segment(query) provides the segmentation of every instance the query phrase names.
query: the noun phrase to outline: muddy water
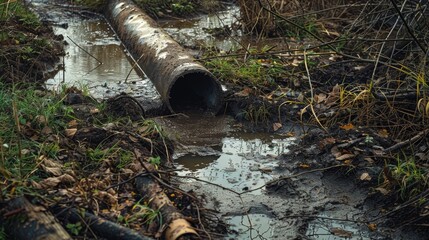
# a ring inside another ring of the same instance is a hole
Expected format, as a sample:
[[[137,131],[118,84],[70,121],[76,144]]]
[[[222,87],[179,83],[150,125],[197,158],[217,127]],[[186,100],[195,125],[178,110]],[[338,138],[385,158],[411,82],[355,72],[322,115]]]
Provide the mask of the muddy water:
[[[178,147],[174,156],[177,167],[183,169],[179,174],[178,180],[182,182],[181,187],[187,190],[192,190],[204,195],[208,201],[208,207],[218,210],[225,222],[231,225],[230,233],[222,239],[343,239],[334,235],[342,231],[353,239],[369,239],[370,234],[363,224],[353,221],[362,217],[362,210],[357,207],[364,201],[367,192],[359,189],[352,182],[336,177],[337,173],[327,173],[317,172],[283,181],[279,185],[269,189],[263,187],[268,181],[293,174],[297,171],[297,163],[284,160],[281,156],[289,152],[288,148],[297,142],[297,138],[261,133],[257,134],[244,132],[232,119],[226,116],[211,117],[181,116],[181,117],[157,120],[178,143]]]
[[[50,87],[57,87],[62,85],[71,86],[79,86],[84,89],[88,88],[92,96],[99,98],[107,98],[122,92],[131,93],[138,93],[147,97],[157,97],[156,91],[149,80],[144,76],[139,76],[132,66],[119,42],[106,22],[102,19],[92,19],[84,21],[70,22],[67,29],[59,27],[55,28],[56,34],[62,34],[68,43],[66,50],[67,54],[64,58],[63,69],[58,72],[52,79],[48,80],[46,84]]]
[[[187,48],[196,49],[208,47],[215,47],[221,50],[226,51],[233,50],[240,47],[241,32],[237,30],[234,30],[234,25],[239,18],[240,14],[239,7],[235,5],[229,5],[226,10],[206,15],[202,15],[191,19],[173,20],[166,20],[160,21],[160,26],[179,43]]]
[[[67,43],[65,50],[67,54],[62,60],[59,70],[52,78],[46,81],[47,89],[60,89],[65,86],[68,87],[74,86],[87,91],[94,97],[98,99],[105,99],[119,94],[123,92],[138,98],[160,105],[160,97],[153,85],[150,81],[134,63],[132,59],[104,18],[100,15],[76,11],[61,3],[52,4],[48,1],[41,0],[31,1],[33,9],[46,21],[54,23],[54,32],[59,35],[63,35],[64,39]]]
[[[208,207],[218,210],[223,220],[231,225],[230,233],[219,239],[340,239],[333,229],[340,229],[346,231],[352,239],[367,239],[370,234],[365,226],[354,221],[341,221],[337,219],[353,220],[362,218],[364,214],[361,207],[367,193],[356,187],[352,181],[338,178],[336,173],[326,173],[316,172],[282,181],[280,185],[267,190],[263,185],[273,179],[283,176],[289,176],[299,171],[297,163],[281,158],[292,144],[296,144],[297,139],[264,133],[258,134],[244,132],[232,118],[225,116],[211,117],[183,115],[173,118],[155,118],[165,128],[171,137],[177,141],[175,156],[177,167],[183,169],[178,178],[182,183],[182,187],[206,196]],[[86,89],[95,97],[104,98],[124,92],[155,102],[159,97],[149,80],[132,69],[132,63],[104,19],[98,16],[84,19],[72,12],[65,11],[61,5],[53,5],[41,0],[32,2],[37,10],[45,18],[57,24],[55,31],[63,36],[69,44],[66,50],[68,54],[64,59],[64,69],[46,83],[52,88],[59,88],[64,84]],[[208,29],[222,28],[225,22],[232,22],[237,13],[237,8],[232,7],[216,15],[202,16],[187,23],[180,21],[163,23],[167,30],[178,40],[201,36],[197,40],[223,48],[233,48],[231,40],[214,39],[213,34],[206,35]],[[191,28],[194,33],[187,35]]]

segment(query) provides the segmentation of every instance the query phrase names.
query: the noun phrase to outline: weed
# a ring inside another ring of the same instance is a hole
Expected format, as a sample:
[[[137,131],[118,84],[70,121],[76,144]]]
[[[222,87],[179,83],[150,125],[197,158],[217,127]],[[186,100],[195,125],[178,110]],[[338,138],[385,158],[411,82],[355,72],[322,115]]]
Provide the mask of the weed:
[[[8,21],[12,18],[16,19],[18,21],[24,25],[29,27],[36,28],[40,27],[42,25],[41,24],[37,16],[26,8],[22,3],[21,1],[12,1],[0,0],[0,21]]]
[[[4,240],[8,239],[7,235],[3,226],[0,226],[0,240]]]
[[[183,16],[194,12],[195,10],[195,8],[192,2],[190,2],[187,0],[180,0],[174,3],[171,3],[171,8],[174,14],[179,15],[183,15]]]
[[[227,82],[231,82],[235,84],[239,83],[246,86],[260,88],[269,86],[273,87],[277,85],[277,80],[283,80],[288,73],[282,64],[278,63],[275,58],[259,59],[249,59],[245,62],[241,62],[236,59],[226,58],[222,59],[218,58],[219,59],[213,59],[205,63],[208,68],[219,78]]]
[[[428,170],[416,164],[414,156],[408,156],[404,153],[401,157],[399,154],[396,158],[396,165],[390,165],[389,167],[391,170],[393,178],[395,178],[399,186],[400,196],[404,199],[408,199],[413,197],[417,195],[428,188],[429,184],[428,174]]]
[[[148,161],[149,163],[157,167],[161,164],[161,159],[158,155],[157,157],[150,157]]]
[[[124,223],[127,227],[131,223],[138,221],[143,221],[142,225],[143,224],[150,224],[154,221],[158,219],[161,223],[162,217],[162,215],[161,215],[159,210],[155,210],[149,207],[147,203],[141,204],[139,200],[132,208],[132,213],[125,216],[121,215],[118,216],[118,222]]]
[[[64,116],[62,100],[53,95],[43,94],[35,89],[33,85],[22,86],[18,89],[15,87],[10,89],[4,84],[0,84],[0,121],[1,159],[2,174],[0,178],[7,186],[2,193],[10,197],[33,191],[25,183],[29,177],[36,179],[39,177],[35,171],[37,162],[35,161],[40,155],[44,155],[55,158],[60,150],[59,144],[48,140],[50,135],[57,134],[64,129],[68,118]],[[49,134],[43,133],[42,129],[50,129],[52,133]],[[34,139],[41,140],[41,144],[37,143]],[[30,174],[35,172],[36,175]]]
[[[245,119],[251,122],[256,125],[259,123],[266,124],[268,124],[269,120],[271,116],[270,112],[267,106],[263,103],[259,106],[251,104],[252,105],[248,106],[247,108],[244,112]]]
[[[45,156],[52,158],[56,158],[61,149],[58,143],[50,142],[52,143],[42,143],[39,148],[40,148],[40,153],[44,155]]]
[[[139,203],[141,202],[137,202],[133,207],[132,210],[134,214],[133,215],[131,219],[132,220],[142,219],[144,222],[144,224],[148,224],[152,223],[156,219],[161,217],[160,212],[159,210],[155,210],[149,207],[149,206],[145,204],[143,205]]]
[[[81,222],[76,222],[78,223],[68,223],[66,226],[67,230],[72,234],[76,236],[79,235],[80,231],[82,230],[82,226]]]
[[[116,166],[117,169],[121,169],[125,167],[132,162],[133,162],[133,153],[129,151],[126,151],[121,149],[119,152],[119,162]]]

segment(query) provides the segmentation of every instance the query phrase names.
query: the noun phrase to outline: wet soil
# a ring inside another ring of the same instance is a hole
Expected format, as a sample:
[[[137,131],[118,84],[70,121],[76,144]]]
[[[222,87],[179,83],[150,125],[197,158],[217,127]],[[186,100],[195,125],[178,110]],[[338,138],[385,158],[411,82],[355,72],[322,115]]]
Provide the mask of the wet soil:
[[[25,17],[16,16],[12,17],[7,20],[7,25],[5,20],[0,21],[0,31],[2,34],[0,40],[0,78],[7,83],[21,83],[25,82],[42,84],[49,73],[55,67],[59,60],[60,56],[64,56],[62,37],[54,34],[51,26],[41,25],[31,21],[31,15]],[[28,23],[24,22],[27,18],[30,18]]]
[[[285,124],[276,134],[269,133],[255,134],[231,117],[227,116],[210,117],[179,114],[173,117],[157,117],[152,119],[165,128],[170,138],[176,142],[175,165],[182,170],[174,177],[175,181],[181,181],[180,187],[205,198],[205,208],[216,210],[216,215],[231,225],[228,235],[214,235],[215,238],[226,239],[397,239],[405,238],[425,239],[427,234],[418,232],[396,231],[388,226],[383,226],[384,218],[376,219],[383,214],[379,199],[385,199],[379,193],[371,190],[377,183],[381,168],[366,162],[365,158],[368,152],[374,152],[374,147],[367,144],[364,137],[369,135],[375,139],[372,145],[388,146],[392,144],[370,131],[349,131],[333,129],[329,135],[320,130],[299,131],[299,127]],[[71,30],[70,38],[75,39],[79,35],[77,44],[69,44],[69,62],[65,64],[66,73],[60,72],[49,84],[58,86],[61,81],[75,79],[76,74],[86,83],[90,85],[91,93],[102,98],[109,97],[111,93],[127,92],[134,96],[150,97],[151,93],[141,93],[142,87],[134,87],[124,83],[130,70],[136,86],[141,78],[134,74],[122,53],[119,42],[101,19],[83,21],[79,18],[70,22],[58,24],[58,31]],[[125,149],[137,148],[146,155],[151,148],[150,143],[137,141],[132,133],[140,130],[134,126],[128,129],[108,124],[102,128],[90,128],[82,126],[82,130],[77,133],[76,140],[87,142],[95,147],[114,134]],[[336,160],[331,151],[334,146],[340,144],[356,147],[356,164]],[[120,116],[143,114],[139,105],[131,100],[118,105],[129,104],[131,112],[118,111],[120,107],[114,105],[110,109]],[[118,56],[120,64],[100,64],[112,67],[102,70],[95,59],[106,59],[105,51],[111,52],[106,56]],[[235,113],[239,113],[244,101],[237,99]],[[371,180],[361,179],[363,172],[371,176]],[[129,173],[119,173],[122,179],[129,177]],[[108,162],[102,165],[106,170],[113,164]],[[73,75],[62,77],[68,72],[70,68]],[[346,145],[356,139],[361,139],[354,144]],[[164,149],[160,141],[160,145],[154,149]],[[124,206],[131,198],[124,198]],[[112,45],[120,48],[109,50]],[[168,27],[174,29],[170,23],[165,23]],[[342,137],[332,140],[333,135]],[[89,54],[77,46],[84,47]],[[95,70],[96,74],[86,77]],[[85,57],[84,64],[78,65]],[[141,104],[144,108],[149,105]],[[88,34],[89,30],[95,34]]]

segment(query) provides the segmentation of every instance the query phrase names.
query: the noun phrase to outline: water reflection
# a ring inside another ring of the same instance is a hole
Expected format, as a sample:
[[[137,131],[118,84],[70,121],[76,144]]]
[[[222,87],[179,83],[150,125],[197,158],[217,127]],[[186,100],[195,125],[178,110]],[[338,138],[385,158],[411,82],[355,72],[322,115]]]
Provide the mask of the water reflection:
[[[284,139],[273,139],[270,141],[263,141],[259,139],[246,140],[238,138],[225,137],[222,141],[222,153],[218,156],[197,156],[189,154],[178,158],[176,162],[186,169],[182,174],[186,174],[194,176],[231,189],[240,192],[245,190],[257,188],[263,185],[269,180],[273,179],[275,174],[274,171],[278,164],[275,158],[280,155],[289,152],[288,147],[293,144],[294,138]],[[260,190],[251,193],[254,194],[261,194]]]
[[[116,37],[114,33],[103,19],[94,19],[83,21],[72,21],[68,23],[68,29],[57,27],[54,29],[56,34],[62,34],[68,43],[66,50],[67,55],[63,59],[64,70],[60,70],[54,77],[46,82],[48,88],[57,88],[62,85],[71,86],[77,86],[84,89],[88,89],[93,97],[98,98],[107,98],[123,92],[136,96],[143,96],[150,99],[158,99],[159,96],[152,84],[146,76],[137,74]]]
[[[205,46],[216,47],[219,49],[226,51],[232,50],[240,47],[239,41],[241,35],[241,31],[231,31],[232,25],[236,22],[240,15],[239,7],[235,5],[230,5],[225,11],[201,16],[193,19],[173,20],[169,20],[161,21],[160,24],[168,34],[181,44],[187,47]]]

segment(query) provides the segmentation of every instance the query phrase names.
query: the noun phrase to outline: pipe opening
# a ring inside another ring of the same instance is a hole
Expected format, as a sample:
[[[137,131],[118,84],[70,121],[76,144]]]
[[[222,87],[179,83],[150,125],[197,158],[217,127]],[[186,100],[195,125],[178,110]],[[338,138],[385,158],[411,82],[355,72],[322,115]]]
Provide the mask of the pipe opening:
[[[179,77],[171,88],[169,96],[170,96],[169,103],[173,112],[210,112],[217,113],[220,104],[221,94],[222,94],[220,85],[213,77],[203,72],[192,72]]]

